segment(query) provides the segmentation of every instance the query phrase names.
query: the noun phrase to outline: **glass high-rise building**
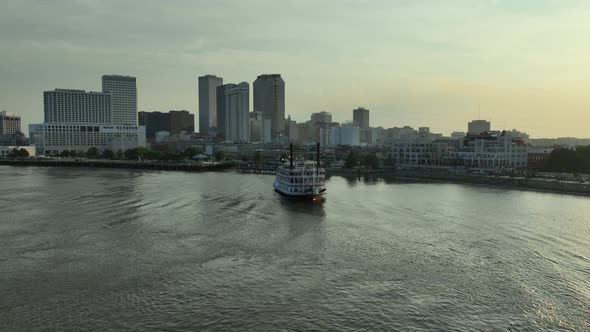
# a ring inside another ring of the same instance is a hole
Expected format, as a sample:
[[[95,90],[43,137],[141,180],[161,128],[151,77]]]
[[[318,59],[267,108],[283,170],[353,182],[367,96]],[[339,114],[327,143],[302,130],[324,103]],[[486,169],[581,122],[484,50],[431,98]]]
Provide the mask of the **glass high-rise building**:
[[[276,141],[285,133],[285,83],[280,74],[265,74],[257,77],[253,85],[254,91],[253,95],[254,99],[254,112],[262,112],[264,119],[271,119],[271,131],[272,139]]]

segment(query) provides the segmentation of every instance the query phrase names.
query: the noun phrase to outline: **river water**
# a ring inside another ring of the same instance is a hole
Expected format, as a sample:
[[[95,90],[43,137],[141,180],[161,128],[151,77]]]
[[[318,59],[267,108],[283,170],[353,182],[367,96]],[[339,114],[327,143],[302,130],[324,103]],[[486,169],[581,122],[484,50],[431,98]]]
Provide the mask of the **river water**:
[[[590,330],[590,198],[573,196],[451,184],[401,183],[333,177],[328,181],[328,197],[322,205],[288,201],[272,191],[273,176],[226,173],[196,173],[54,168],[15,168],[0,165],[0,331],[72,330],[119,331],[287,330]]]

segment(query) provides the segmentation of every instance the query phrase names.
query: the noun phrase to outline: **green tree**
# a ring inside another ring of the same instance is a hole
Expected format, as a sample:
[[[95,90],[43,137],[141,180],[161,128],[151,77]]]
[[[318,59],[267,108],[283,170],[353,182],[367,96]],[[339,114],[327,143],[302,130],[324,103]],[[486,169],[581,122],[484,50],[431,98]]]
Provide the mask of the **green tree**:
[[[99,157],[99,152],[98,148],[94,147],[92,147],[88,149],[87,153],[87,157],[91,159],[95,159]]]
[[[351,150],[345,160],[344,168],[353,168],[357,166],[358,166],[358,160],[352,150]]]
[[[26,158],[29,157],[29,153],[26,149],[22,148],[18,151],[18,157],[22,158]]]
[[[74,158],[78,156],[79,155],[77,151],[75,150],[70,150],[70,157],[74,157]]]
[[[62,157],[70,157],[70,151],[68,150],[64,150],[60,152],[59,156]]]
[[[225,152],[221,150],[220,150],[215,153],[215,158],[217,162],[220,162],[224,160],[225,158]]]
[[[365,156],[364,161],[365,166],[372,168],[378,168],[379,166],[379,161],[375,153],[370,153]]]
[[[135,149],[127,149],[123,154],[126,160],[127,159],[131,159],[129,160],[137,159],[137,150]]]
[[[20,150],[16,148],[15,149],[14,147],[8,155],[9,158],[19,158],[20,156]]]
[[[102,158],[105,159],[114,159],[115,157],[115,152],[109,149],[105,149],[102,153]]]

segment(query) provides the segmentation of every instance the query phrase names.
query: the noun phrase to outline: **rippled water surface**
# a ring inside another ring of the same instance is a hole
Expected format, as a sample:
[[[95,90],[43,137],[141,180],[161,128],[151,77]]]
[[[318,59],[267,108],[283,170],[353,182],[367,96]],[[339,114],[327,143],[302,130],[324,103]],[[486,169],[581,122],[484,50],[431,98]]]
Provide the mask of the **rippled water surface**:
[[[231,330],[548,330],[590,330],[590,198],[562,195],[449,184],[391,183],[332,177],[328,183],[328,198],[322,205],[290,202],[272,192],[273,177],[227,173],[142,172],[138,171],[49,168],[15,168],[0,166],[0,331],[69,330],[156,330],[160,331]]]

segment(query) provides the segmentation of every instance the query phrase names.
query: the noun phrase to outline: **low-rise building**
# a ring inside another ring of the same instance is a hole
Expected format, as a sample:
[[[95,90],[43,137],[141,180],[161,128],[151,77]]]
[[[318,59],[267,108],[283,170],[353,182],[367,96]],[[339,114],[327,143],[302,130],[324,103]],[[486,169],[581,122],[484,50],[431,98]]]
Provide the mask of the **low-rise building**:
[[[388,157],[394,165],[403,166],[430,165],[433,159],[433,140],[429,138],[403,138],[399,139],[388,140],[386,144],[389,150]]]
[[[450,152],[449,159],[454,162],[471,168],[475,168],[483,170],[501,172],[507,170],[517,170],[527,168],[527,147],[522,139],[512,137],[503,132],[499,135],[484,132],[479,135],[468,135],[462,142],[458,149]]]
[[[35,157],[36,155],[36,151],[35,146],[31,146],[27,145],[28,146],[0,146],[0,158],[8,158],[15,149],[19,150],[23,149],[27,151],[29,157]]]
[[[100,124],[60,123],[46,123],[44,124],[33,124],[29,125],[30,138],[31,144],[35,145],[37,149],[37,154],[46,155],[55,155],[60,153],[65,150],[71,151],[86,152],[89,148],[94,147],[101,151],[106,149],[113,150],[126,150],[146,146],[145,126],[129,125]]]

